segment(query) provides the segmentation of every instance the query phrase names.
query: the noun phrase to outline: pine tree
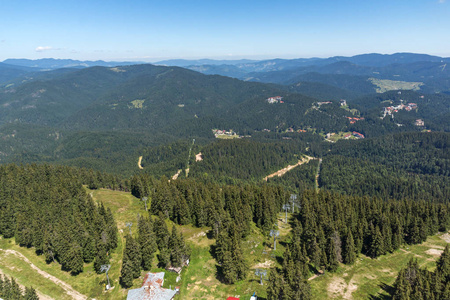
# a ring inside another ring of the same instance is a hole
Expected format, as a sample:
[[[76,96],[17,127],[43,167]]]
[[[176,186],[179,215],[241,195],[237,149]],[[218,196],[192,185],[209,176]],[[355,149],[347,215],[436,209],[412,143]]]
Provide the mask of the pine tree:
[[[169,247],[171,252],[170,255],[170,261],[172,266],[174,267],[178,267],[182,266],[182,250],[183,245],[181,245],[181,243],[175,224],[172,228],[172,232],[169,241]]]
[[[284,284],[282,276],[275,270],[277,269],[271,269],[269,276],[268,285],[266,290],[267,294],[267,300],[277,300],[282,299],[282,296],[281,291],[283,290],[283,286]]]
[[[339,265],[338,259],[336,253],[337,252],[335,246],[336,248],[335,244],[331,238],[330,237],[328,244],[327,254],[328,262],[327,269],[332,272],[336,271]]]
[[[439,270],[440,275],[444,281],[450,281],[450,251],[449,244],[447,244],[443,252],[438,260],[436,264],[437,268],[438,272]]]
[[[128,259],[123,261],[120,278],[120,284],[125,288],[130,288],[133,284],[133,272],[134,274],[133,262],[130,260]]]
[[[394,287],[395,291],[393,295],[393,300],[406,300],[410,299],[411,287],[405,276],[405,270],[401,270],[394,284]]]
[[[39,298],[37,294],[35,289],[32,287],[26,287],[24,296],[24,300],[39,300]]]
[[[139,244],[137,243],[131,235],[127,235],[126,238],[126,242],[123,257],[123,261],[128,260],[131,262],[131,266],[133,271],[132,274],[133,278],[138,278],[140,275],[140,268],[142,260]]]
[[[95,250],[95,244],[94,240],[91,236],[87,234],[87,235],[85,238],[83,248],[83,258],[84,262],[88,263],[93,261],[96,255]]]
[[[231,251],[228,251],[224,253],[222,260],[222,266],[221,266],[223,278],[225,283],[232,284],[237,281],[238,277],[237,271],[236,268]]]
[[[153,231],[153,226],[150,218],[146,218],[140,217],[138,220],[138,242],[141,248],[142,260],[141,265],[143,269],[147,271],[151,269],[154,256],[157,246],[156,247],[155,235]]]
[[[169,231],[165,222],[165,218],[161,211],[158,218],[155,222],[154,225],[154,229],[157,246],[160,251],[163,249],[167,249],[169,245],[169,240],[170,236]]]
[[[109,263],[109,258],[107,254],[106,247],[103,243],[99,242],[98,247],[97,253],[94,260],[94,269],[97,274],[100,274],[101,272],[101,266]]]
[[[353,237],[351,230],[349,230],[345,244],[345,246],[344,263],[348,264],[352,264],[355,262],[356,258],[356,254],[354,242]]]
[[[386,253],[385,248],[383,237],[380,231],[378,226],[375,226],[375,228],[372,232],[372,241],[369,248],[369,253],[368,253],[370,257],[375,258]]]

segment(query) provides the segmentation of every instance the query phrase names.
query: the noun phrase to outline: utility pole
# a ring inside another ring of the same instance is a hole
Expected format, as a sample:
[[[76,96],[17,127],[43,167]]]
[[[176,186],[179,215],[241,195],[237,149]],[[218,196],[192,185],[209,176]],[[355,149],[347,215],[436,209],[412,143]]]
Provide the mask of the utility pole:
[[[273,230],[273,228],[270,232],[270,236],[273,236],[274,240],[274,250],[276,250],[276,240],[278,236],[279,238],[279,231],[277,230]]]
[[[101,265],[100,270],[100,272],[105,272],[106,274],[107,281],[106,290],[109,290],[110,288],[110,283],[108,275],[108,272],[111,266],[112,265]]]

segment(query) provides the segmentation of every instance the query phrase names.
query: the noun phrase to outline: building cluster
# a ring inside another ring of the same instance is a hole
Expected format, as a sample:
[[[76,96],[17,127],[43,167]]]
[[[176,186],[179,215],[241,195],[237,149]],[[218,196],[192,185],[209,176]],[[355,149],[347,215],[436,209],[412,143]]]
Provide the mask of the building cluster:
[[[421,119],[417,119],[414,124],[416,126],[424,126],[424,121]]]
[[[268,103],[271,104],[280,103],[284,103],[284,101],[283,101],[281,96],[276,96],[272,97],[269,97],[267,100]]]
[[[340,101],[340,105],[342,106],[346,106],[347,104],[346,100],[345,99],[341,99]]]
[[[317,102],[318,106],[319,106],[326,104],[330,104],[333,102],[329,101],[325,101],[327,102]]]
[[[418,107],[416,103],[409,103],[405,105],[406,104],[401,103],[400,105],[395,106],[383,107],[383,118],[387,115],[392,115],[392,114],[404,109],[404,110],[409,111],[416,110]]]
[[[353,130],[352,135],[358,139],[364,139],[365,137],[364,135],[358,132],[354,131]]]
[[[293,133],[295,132],[300,133],[304,133],[308,131],[301,129],[295,130],[291,127],[289,128],[287,128],[286,131],[288,133]]]
[[[352,124],[356,123],[356,121],[364,120],[364,119],[362,116],[361,118],[355,117],[347,117],[345,118],[349,119],[350,124]]]
[[[231,128],[229,131],[217,129],[212,129],[212,131],[216,138],[219,136],[227,135],[228,136],[233,136],[237,135],[236,132],[234,132]]]

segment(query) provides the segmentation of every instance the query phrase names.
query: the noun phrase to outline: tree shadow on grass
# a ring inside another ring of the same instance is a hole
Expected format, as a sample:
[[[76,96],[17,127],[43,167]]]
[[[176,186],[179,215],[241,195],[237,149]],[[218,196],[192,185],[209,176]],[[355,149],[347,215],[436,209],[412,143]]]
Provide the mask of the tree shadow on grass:
[[[388,285],[384,283],[380,283],[379,286],[382,289],[390,295],[381,294],[373,295],[369,295],[369,299],[372,300],[391,300],[394,292],[394,290],[393,286]]]

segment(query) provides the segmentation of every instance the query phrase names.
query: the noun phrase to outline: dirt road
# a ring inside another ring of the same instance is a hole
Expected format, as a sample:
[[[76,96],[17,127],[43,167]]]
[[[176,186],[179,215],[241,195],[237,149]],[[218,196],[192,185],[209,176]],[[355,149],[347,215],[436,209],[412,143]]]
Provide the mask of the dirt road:
[[[142,165],[141,164],[143,156],[140,156],[138,162],[138,167],[139,169],[143,169]]]
[[[0,253],[3,252],[7,254],[14,255],[18,257],[30,265],[31,268],[38,272],[38,274],[39,274],[45,278],[50,280],[65,290],[66,293],[71,297],[76,300],[84,300],[88,299],[88,297],[84,295],[73,289],[70,285],[63,281],[55,277],[40,269],[35,265],[26,257],[21,253],[14,250],[9,250],[11,249],[6,250],[0,249]],[[43,297],[39,299],[51,299],[50,297],[46,297],[46,298]]]
[[[303,165],[301,164],[307,163],[312,159],[316,159],[310,156],[306,156],[299,160],[297,164],[293,165],[288,165],[287,167],[280,170],[276,172],[265,177],[264,180],[266,181],[270,178],[277,176],[280,177],[291,170],[298,166]]]

